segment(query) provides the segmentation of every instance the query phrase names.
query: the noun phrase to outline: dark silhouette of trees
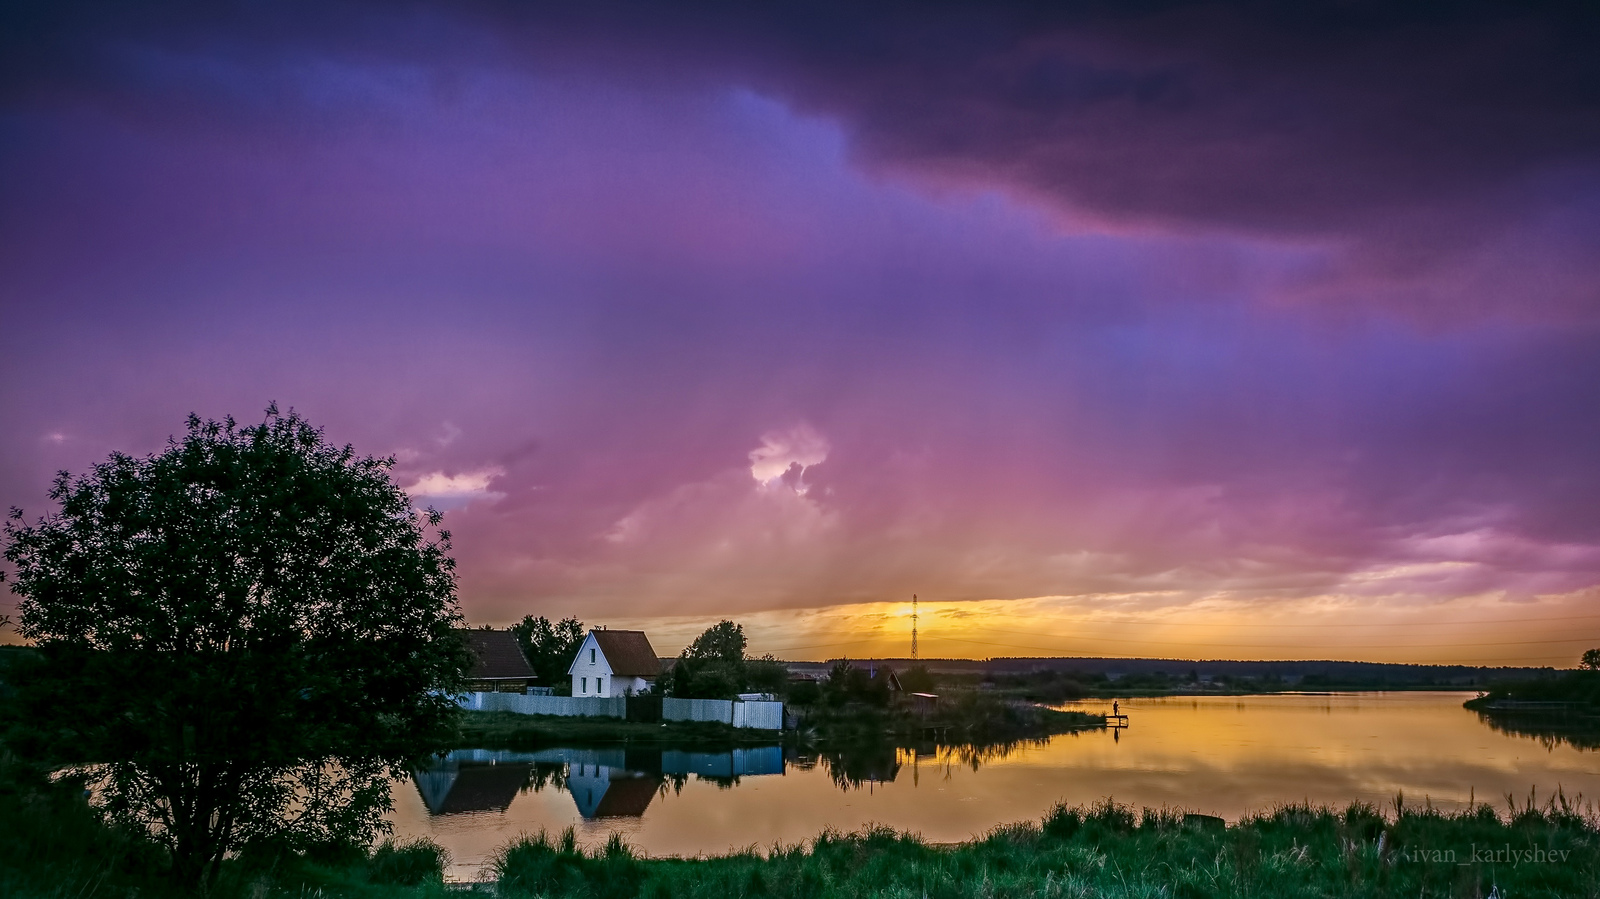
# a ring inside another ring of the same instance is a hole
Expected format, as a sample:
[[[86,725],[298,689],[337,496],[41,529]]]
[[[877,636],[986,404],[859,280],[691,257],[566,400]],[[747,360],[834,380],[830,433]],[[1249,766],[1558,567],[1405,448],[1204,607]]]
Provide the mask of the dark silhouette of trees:
[[[54,763],[84,764],[110,817],[138,826],[167,849],[176,881],[195,893],[214,880],[223,855],[246,846],[290,850],[369,841],[384,828],[390,780],[445,746],[454,735],[457,711],[449,697],[461,687],[470,658],[460,637],[448,536],[436,512],[417,513],[389,475],[392,460],[358,456],[349,446],[336,447],[296,413],[280,414],[274,404],[258,426],[189,418],[185,436],[145,459],[116,454],[76,480],[61,472],[49,494],[60,509],[29,526],[16,509],[3,529],[19,602],[19,632],[36,643],[38,660],[14,679],[25,728],[12,747]]]
[[[716,661],[732,664],[743,663],[747,641],[741,625],[728,620],[724,620],[709,628],[696,638],[683,652],[683,657],[691,660]]]
[[[544,616],[536,617],[528,615],[511,628],[542,685],[552,686],[558,694],[570,694],[570,679],[567,674],[587,633],[581,621],[571,616],[553,624]]]
[[[690,698],[732,698],[744,692],[784,693],[787,687],[788,669],[770,655],[754,659],[745,656],[747,641],[741,625],[725,619],[703,632],[681,654],[667,678],[666,692],[675,697]]]
[[[1585,669],[1594,670],[1600,670],[1600,648],[1586,650],[1581,657],[1580,666]]]

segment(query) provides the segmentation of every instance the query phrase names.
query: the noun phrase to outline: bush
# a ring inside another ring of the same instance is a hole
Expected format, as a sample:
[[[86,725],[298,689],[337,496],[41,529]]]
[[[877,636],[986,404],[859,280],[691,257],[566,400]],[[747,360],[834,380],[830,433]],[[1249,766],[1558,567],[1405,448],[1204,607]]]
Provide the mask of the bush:
[[[430,881],[442,881],[444,869],[449,864],[449,853],[442,847],[426,838],[404,843],[386,839],[373,852],[368,868],[368,878],[372,883],[412,886],[417,886]]]

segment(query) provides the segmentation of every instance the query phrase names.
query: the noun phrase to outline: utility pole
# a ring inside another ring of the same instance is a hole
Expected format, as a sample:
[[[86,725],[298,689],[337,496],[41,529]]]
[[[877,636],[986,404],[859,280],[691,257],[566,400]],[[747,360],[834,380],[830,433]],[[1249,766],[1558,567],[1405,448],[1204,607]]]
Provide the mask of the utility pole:
[[[914,662],[918,657],[918,614],[917,595],[913,594],[912,634],[911,641],[911,657]]]

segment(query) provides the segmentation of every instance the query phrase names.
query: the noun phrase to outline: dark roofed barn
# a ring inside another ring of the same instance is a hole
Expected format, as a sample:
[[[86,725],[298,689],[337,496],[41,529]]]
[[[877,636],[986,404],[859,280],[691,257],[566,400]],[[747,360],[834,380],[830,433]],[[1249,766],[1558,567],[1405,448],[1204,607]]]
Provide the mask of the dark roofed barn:
[[[475,629],[464,632],[475,661],[468,677],[470,691],[521,693],[537,683],[537,676],[528,662],[514,633],[508,630]]]

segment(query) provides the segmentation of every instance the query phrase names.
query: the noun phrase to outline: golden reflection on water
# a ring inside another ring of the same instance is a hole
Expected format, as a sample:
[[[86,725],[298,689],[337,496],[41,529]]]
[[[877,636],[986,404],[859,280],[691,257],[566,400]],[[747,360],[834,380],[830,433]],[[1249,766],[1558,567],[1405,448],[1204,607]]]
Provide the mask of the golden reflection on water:
[[[843,831],[879,823],[939,842],[965,840],[999,824],[1040,818],[1056,801],[1085,805],[1107,797],[1136,806],[1170,806],[1232,818],[1289,801],[1344,805],[1356,799],[1387,807],[1402,790],[1409,801],[1461,808],[1471,796],[1503,806],[1506,794],[1545,796],[1557,789],[1600,799],[1600,753],[1493,730],[1460,704],[1473,693],[1368,693],[1364,694],[1170,697],[1120,701],[1131,723],[1125,730],[1084,732],[995,752],[962,748],[901,751],[839,763],[801,756],[764,769],[784,772],[740,777],[737,783],[653,772],[654,795],[639,796],[641,776],[617,768],[594,771],[574,765],[567,788],[615,782],[626,787],[612,807],[636,816],[584,818],[580,799],[554,781],[507,796],[481,811],[431,816],[415,784],[396,785],[396,836],[430,836],[453,853],[452,877],[472,880],[496,850],[521,833],[577,827],[581,841],[592,845],[619,831],[639,850],[652,855],[689,855],[804,841],[828,826]],[[1071,707],[1109,712],[1110,702],[1089,701]],[[591,814],[598,800],[586,797]]]

